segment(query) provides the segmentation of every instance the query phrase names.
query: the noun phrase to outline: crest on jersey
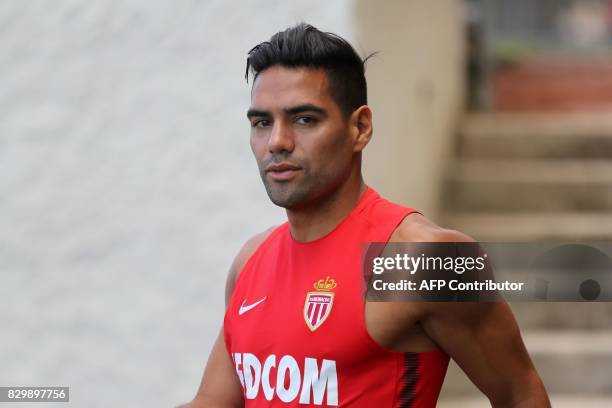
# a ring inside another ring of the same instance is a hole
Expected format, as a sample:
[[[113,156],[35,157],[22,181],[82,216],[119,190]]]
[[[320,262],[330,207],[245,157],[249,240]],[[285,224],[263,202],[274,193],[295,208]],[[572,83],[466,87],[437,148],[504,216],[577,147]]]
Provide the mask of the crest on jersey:
[[[307,293],[303,313],[305,321],[311,331],[315,331],[328,317],[332,309],[334,297],[333,289],[337,287],[336,281],[328,276],[324,279],[321,279],[313,284],[315,291]]]

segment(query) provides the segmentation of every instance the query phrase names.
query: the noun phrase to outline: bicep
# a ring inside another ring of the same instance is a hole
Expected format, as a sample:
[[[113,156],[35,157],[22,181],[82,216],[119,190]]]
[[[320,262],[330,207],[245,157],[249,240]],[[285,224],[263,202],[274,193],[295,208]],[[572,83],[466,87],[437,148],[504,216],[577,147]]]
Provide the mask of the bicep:
[[[197,395],[192,403],[194,407],[214,408],[219,407],[244,407],[242,388],[235,370],[232,359],[228,352],[224,342],[223,327],[216,340],[208,360]],[[236,281],[245,263],[265,238],[273,231],[274,227],[254,236],[242,247],[232,264],[226,280],[225,295],[225,305],[227,310],[229,305]]]
[[[463,303],[440,303],[432,306],[431,311],[422,321],[423,326],[427,332],[458,364],[478,388],[492,400],[504,400],[511,397],[516,390],[522,386],[521,382],[528,382],[535,370],[521,338],[519,328],[509,307],[506,302],[465,302]]]
[[[244,407],[242,389],[231,358],[226,349],[223,337],[223,331],[222,329],[216,340],[210,355],[198,392],[194,401],[206,408],[227,407]]]
[[[207,363],[205,369],[198,392],[194,401],[203,406],[212,408],[221,407],[243,407],[243,401],[242,389],[235,371],[232,359],[227,350],[224,339],[224,328],[222,327],[218,335],[214,344]],[[238,254],[231,265],[229,273],[226,280],[225,295],[225,308],[228,309],[235,282],[243,261],[241,254]]]

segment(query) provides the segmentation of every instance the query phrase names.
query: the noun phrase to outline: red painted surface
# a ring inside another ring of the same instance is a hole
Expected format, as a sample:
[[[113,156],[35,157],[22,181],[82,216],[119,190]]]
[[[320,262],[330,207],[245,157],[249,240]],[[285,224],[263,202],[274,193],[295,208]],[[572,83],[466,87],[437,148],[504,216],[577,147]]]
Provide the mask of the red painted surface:
[[[493,75],[494,99],[494,110],[499,111],[597,111],[612,110],[612,62],[539,62],[525,63],[497,68]]]

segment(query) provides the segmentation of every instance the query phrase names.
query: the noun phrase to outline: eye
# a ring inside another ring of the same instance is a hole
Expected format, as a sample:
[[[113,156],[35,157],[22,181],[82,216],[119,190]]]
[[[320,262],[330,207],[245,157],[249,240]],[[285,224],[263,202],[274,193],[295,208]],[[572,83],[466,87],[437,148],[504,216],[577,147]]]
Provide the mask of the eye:
[[[252,127],[257,127],[261,128],[269,126],[271,122],[269,120],[263,119],[257,119],[259,120],[254,120],[251,124]]]
[[[316,119],[312,117],[308,116],[300,116],[296,118],[296,123],[303,125],[310,125],[315,123],[316,121]]]

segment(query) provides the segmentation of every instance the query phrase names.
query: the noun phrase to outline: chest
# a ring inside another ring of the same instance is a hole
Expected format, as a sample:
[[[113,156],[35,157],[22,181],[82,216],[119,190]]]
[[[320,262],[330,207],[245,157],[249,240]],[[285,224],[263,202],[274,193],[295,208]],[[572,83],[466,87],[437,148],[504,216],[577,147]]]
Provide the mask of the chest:
[[[357,339],[343,339],[341,333],[358,332],[362,326],[364,309],[358,265],[349,268],[350,261],[341,269],[336,266],[327,268],[300,268],[290,262],[277,262],[274,269],[258,269],[242,271],[250,274],[248,279],[244,279],[236,289],[232,301],[235,306],[227,312],[233,314],[229,318],[231,326],[233,347],[239,349],[263,355],[277,353],[324,357],[333,355],[336,359],[359,348]]]
[[[323,356],[332,355],[337,358],[348,353],[365,353],[374,342],[385,348],[400,351],[431,348],[432,344],[418,324],[418,316],[415,305],[407,302],[365,302],[363,290],[365,286],[359,245],[346,246],[342,252],[334,247],[327,247],[323,250],[310,251],[289,248],[261,257],[242,271],[243,276],[235,288],[229,322],[232,333],[233,344],[237,349],[266,354],[283,352]]]

